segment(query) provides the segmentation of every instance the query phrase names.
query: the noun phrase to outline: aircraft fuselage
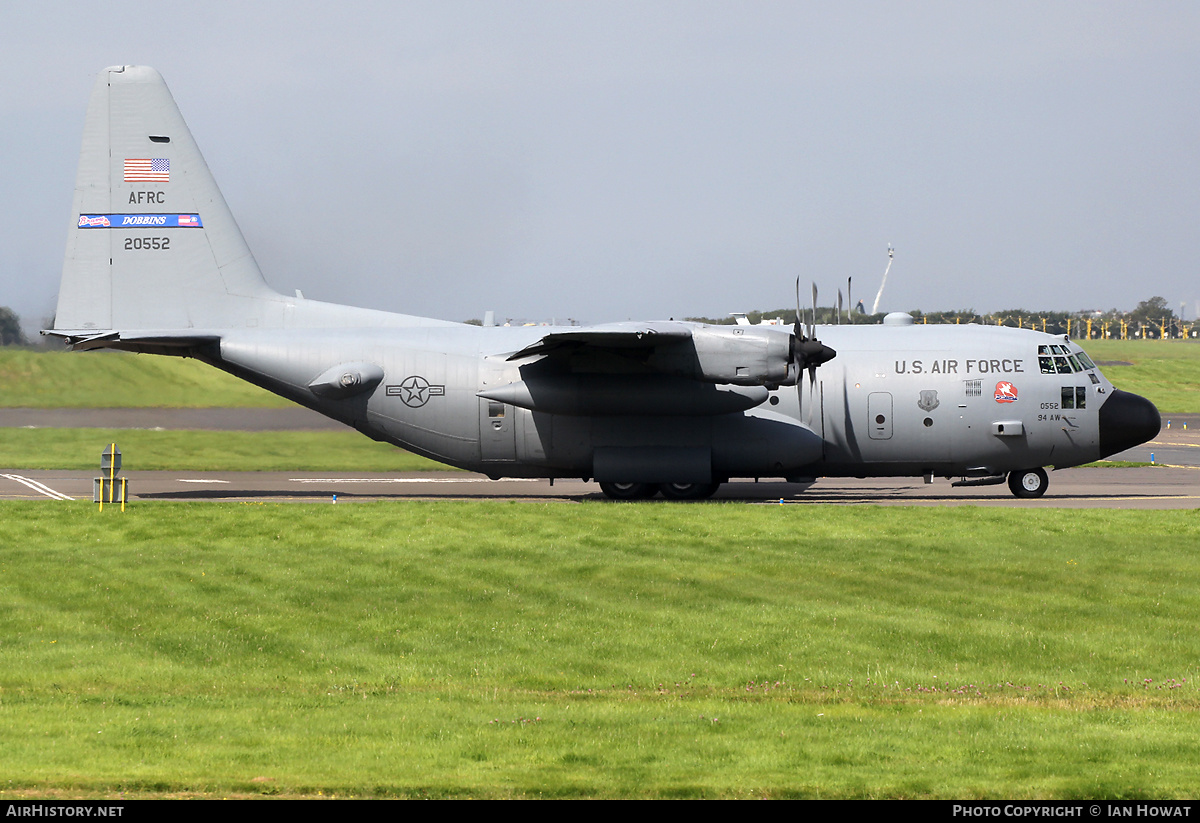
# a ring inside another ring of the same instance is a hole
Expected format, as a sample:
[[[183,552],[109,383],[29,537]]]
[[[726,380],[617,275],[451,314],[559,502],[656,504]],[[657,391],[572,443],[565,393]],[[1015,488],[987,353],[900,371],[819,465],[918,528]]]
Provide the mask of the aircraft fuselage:
[[[488,328],[456,325],[414,328],[282,331],[230,330],[203,359],[352,426],[366,434],[452,465],[494,476],[582,477],[637,482],[717,483],[733,477],[905,476],[984,477],[1032,466],[1070,467],[1101,458],[1103,442],[1126,443],[1130,436],[1102,437],[1102,409],[1118,393],[1074,342],[1034,331],[981,326],[826,326],[819,335],[838,355],[792,387],[724,386],[653,372],[635,359],[612,358],[564,365],[536,356],[513,362],[506,358],[555,330],[546,327]],[[322,373],[360,370],[371,365],[378,379],[318,394],[311,385]]]

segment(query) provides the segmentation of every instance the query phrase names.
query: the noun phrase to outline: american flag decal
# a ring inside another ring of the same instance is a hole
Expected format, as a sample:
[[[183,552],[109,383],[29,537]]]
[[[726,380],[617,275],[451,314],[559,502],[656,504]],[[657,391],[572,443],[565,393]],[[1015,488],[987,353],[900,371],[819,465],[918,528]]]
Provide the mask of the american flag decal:
[[[144,158],[140,159],[124,159],[124,182],[158,182],[165,183],[170,181],[170,161],[166,158]]]

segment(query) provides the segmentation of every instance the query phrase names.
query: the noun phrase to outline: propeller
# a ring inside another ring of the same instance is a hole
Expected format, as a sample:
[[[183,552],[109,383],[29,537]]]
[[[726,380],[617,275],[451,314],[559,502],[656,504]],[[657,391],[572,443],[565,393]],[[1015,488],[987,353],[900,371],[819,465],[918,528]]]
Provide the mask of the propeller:
[[[821,343],[815,336],[817,293],[815,282],[812,287],[812,320],[806,333],[801,321],[801,313],[799,291],[799,277],[796,282],[796,318],[793,329],[790,354],[792,363],[796,366],[797,377],[796,381],[798,401],[801,393],[801,383],[800,374],[804,369],[808,369],[810,385],[815,382],[815,368],[836,357],[836,351]]]

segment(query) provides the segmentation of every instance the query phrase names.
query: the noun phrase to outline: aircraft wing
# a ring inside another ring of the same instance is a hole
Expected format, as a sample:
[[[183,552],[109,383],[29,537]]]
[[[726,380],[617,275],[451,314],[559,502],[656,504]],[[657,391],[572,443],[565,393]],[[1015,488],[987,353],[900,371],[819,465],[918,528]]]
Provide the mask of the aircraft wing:
[[[793,360],[790,334],[768,327],[720,326],[674,321],[625,322],[552,332],[507,357],[507,361],[519,361],[540,356],[565,363],[574,372],[604,371],[618,363],[634,364],[639,371],[684,376],[701,382],[747,386],[794,385],[798,371]]]
[[[693,325],[674,321],[644,322],[625,322],[586,327],[547,334],[534,343],[509,356],[508,360],[513,361],[551,353],[556,350],[589,347],[597,349],[624,349],[639,348],[650,349],[669,342],[682,342],[692,338]]]

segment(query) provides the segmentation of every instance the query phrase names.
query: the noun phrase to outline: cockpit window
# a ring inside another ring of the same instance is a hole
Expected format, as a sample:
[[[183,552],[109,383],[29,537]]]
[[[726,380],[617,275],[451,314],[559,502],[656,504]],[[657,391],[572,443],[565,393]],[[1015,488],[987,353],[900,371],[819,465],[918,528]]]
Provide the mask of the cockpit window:
[[[1074,386],[1076,387],[1062,387],[1061,392],[1061,408],[1065,410],[1076,409],[1085,409],[1086,405],[1086,387]]]
[[[1072,351],[1068,346],[1050,345],[1038,345],[1038,360],[1041,374],[1068,374],[1097,369],[1094,363],[1083,351]]]

